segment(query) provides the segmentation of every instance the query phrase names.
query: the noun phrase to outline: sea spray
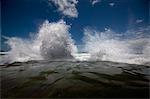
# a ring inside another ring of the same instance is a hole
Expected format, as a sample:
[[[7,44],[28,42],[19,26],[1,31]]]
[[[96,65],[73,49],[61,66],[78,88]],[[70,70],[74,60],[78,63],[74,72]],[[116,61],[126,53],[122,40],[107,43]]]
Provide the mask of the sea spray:
[[[67,59],[74,59],[78,61],[110,61],[126,63],[133,64],[143,64],[150,65],[150,34],[149,36],[150,27],[142,28],[138,30],[128,30],[127,32],[118,34],[112,30],[106,28],[104,32],[101,32],[89,29],[85,29],[84,33],[82,49],[81,50],[85,53],[78,53],[76,45],[75,45],[73,40],[69,31],[70,26],[66,24],[63,20],[58,21],[60,22],[54,22],[50,23],[46,20],[40,27],[38,33],[36,33],[34,37],[30,37],[29,39],[24,39],[16,37],[6,37],[8,46],[10,46],[11,50],[5,56],[1,57],[0,62],[0,64],[7,63],[11,63],[17,61],[22,62],[32,60],[51,60],[58,59],[62,60]]]
[[[34,35],[36,36],[34,38],[32,37],[28,39],[24,39],[15,37],[7,38],[7,42],[6,42],[10,48],[10,50],[6,56],[1,60],[1,64],[5,63],[9,63],[13,62],[18,61],[22,62],[32,60],[43,60],[62,59],[73,58],[73,56],[72,55],[77,52],[77,49],[75,45],[74,46],[74,41],[72,40],[71,35],[68,31],[69,31],[70,26],[66,24],[63,20],[58,21],[60,22],[54,23],[56,22],[49,23],[49,21],[45,21],[40,27],[38,33]]]
[[[89,60],[92,61],[110,61],[127,63],[134,64],[150,64],[150,38],[148,32],[149,31],[149,27],[147,28],[145,28],[139,31],[127,31],[124,35],[118,34],[113,31],[108,29],[103,32],[100,32],[86,28],[84,32],[84,36],[83,40],[84,44],[84,49],[88,54],[89,52],[90,56]],[[144,35],[142,34],[148,34],[148,35]],[[146,31],[147,33],[145,33]]]
[[[42,26],[37,36],[38,43],[40,43],[40,49],[41,55],[42,55],[44,59],[62,59],[71,58],[73,54],[77,52],[77,49],[75,45],[74,46],[74,42],[71,38],[71,36],[69,32],[68,33],[70,25],[66,25],[66,23],[62,20],[57,23],[50,23],[47,21],[45,21],[45,22]]]

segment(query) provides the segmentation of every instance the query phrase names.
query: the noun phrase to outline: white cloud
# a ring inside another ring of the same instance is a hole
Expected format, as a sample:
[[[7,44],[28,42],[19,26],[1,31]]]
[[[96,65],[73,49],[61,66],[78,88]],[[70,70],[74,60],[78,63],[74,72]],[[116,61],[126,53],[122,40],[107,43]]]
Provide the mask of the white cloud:
[[[58,12],[59,11],[64,15],[70,17],[78,17],[78,12],[76,6],[78,2],[78,0],[49,0],[49,1],[54,3],[58,8]]]
[[[112,7],[116,4],[112,2],[113,3],[109,3],[110,6]]]
[[[140,23],[143,22],[143,19],[138,19],[137,18],[136,23]]]
[[[94,5],[97,3],[101,2],[101,0],[93,0],[91,1],[93,6]]]

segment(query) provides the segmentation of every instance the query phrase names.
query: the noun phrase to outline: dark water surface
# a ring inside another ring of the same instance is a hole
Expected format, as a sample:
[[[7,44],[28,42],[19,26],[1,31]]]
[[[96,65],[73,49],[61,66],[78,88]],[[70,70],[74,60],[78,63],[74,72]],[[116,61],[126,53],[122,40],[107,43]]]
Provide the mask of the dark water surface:
[[[121,63],[107,62],[100,62],[102,61],[95,62],[61,61],[28,61],[30,62],[19,63],[21,62],[16,62],[11,64],[5,65],[1,65],[1,97],[4,98],[49,98],[47,97],[54,98],[98,98],[102,97],[115,98],[119,97],[122,98],[149,98],[149,89],[150,75],[149,70],[150,72],[150,66],[138,65]]]

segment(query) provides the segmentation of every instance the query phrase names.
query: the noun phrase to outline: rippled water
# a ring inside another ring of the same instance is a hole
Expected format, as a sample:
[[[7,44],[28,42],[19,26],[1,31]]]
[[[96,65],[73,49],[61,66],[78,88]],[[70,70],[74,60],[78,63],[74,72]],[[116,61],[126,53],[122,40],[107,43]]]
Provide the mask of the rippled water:
[[[1,65],[1,82],[2,86],[1,90],[2,94],[1,94],[3,98],[39,98],[46,98],[50,97],[52,98],[56,97],[61,98],[69,98],[73,97],[75,98],[79,97],[81,98],[88,97],[86,98],[93,97],[91,98],[106,97],[110,97],[108,98],[115,97],[123,97],[130,98],[134,97],[135,98],[139,97],[144,98],[148,98],[149,96],[149,84],[150,78],[149,80],[150,75],[149,70],[150,70],[150,66],[138,65],[121,63],[117,63],[105,61],[90,62],[82,61],[84,62],[74,61],[60,61],[56,60],[58,61],[32,61],[26,62],[20,63],[22,62],[17,62],[10,64],[5,65]]]

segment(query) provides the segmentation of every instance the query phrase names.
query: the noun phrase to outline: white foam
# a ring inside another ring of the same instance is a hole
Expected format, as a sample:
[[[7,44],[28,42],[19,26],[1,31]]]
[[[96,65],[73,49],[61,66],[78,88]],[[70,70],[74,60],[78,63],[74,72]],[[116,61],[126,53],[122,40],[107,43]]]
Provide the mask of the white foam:
[[[94,31],[96,30],[85,29],[83,41],[84,42],[83,46],[80,46],[80,52],[87,52],[85,53],[78,53],[77,47],[76,47],[69,31],[70,26],[66,24],[63,20],[58,21],[60,22],[55,22],[49,23],[49,21],[45,21],[40,27],[38,33],[35,34],[35,36],[28,39],[24,39],[15,37],[7,38],[8,39],[6,43],[10,46],[11,49],[7,54],[0,58],[0,64],[13,62],[18,61],[22,62],[32,60],[51,60],[56,59],[61,60],[74,59],[80,61],[110,61],[127,63],[136,64],[150,64],[150,35],[148,35],[148,33],[150,29],[150,27],[146,28],[141,28],[140,31],[127,31],[127,32],[120,35],[109,29],[105,29],[105,31],[104,32]],[[146,34],[147,36],[144,35]]]
[[[91,57],[89,53],[76,53],[73,55],[76,60],[81,61],[88,61],[90,57]]]
[[[77,51],[77,49],[75,45],[74,46],[74,42],[71,38],[71,36],[69,32],[68,33],[70,25],[66,25],[66,23],[62,20],[56,23],[55,22],[51,23],[50,23],[47,21],[44,22],[39,29],[39,32],[35,35],[34,39],[32,36],[30,39],[24,39],[15,37],[7,38],[8,40],[6,43],[10,46],[11,50],[10,50],[8,55],[4,56],[6,57],[2,59],[1,63],[8,63],[16,61],[20,61],[22,62],[30,60],[46,60],[55,59],[68,58],[72,58],[72,54],[76,53]]]
[[[148,37],[139,38],[139,36],[138,34],[138,38],[132,38],[128,39],[123,38],[123,36],[117,34],[111,30],[107,30],[104,32],[100,32],[87,29],[85,29],[85,33],[84,41],[85,45],[84,49],[92,56],[88,59],[90,60],[94,60],[111,61],[127,63],[136,64],[146,64],[150,62],[150,38]],[[137,33],[134,30],[135,34]]]

